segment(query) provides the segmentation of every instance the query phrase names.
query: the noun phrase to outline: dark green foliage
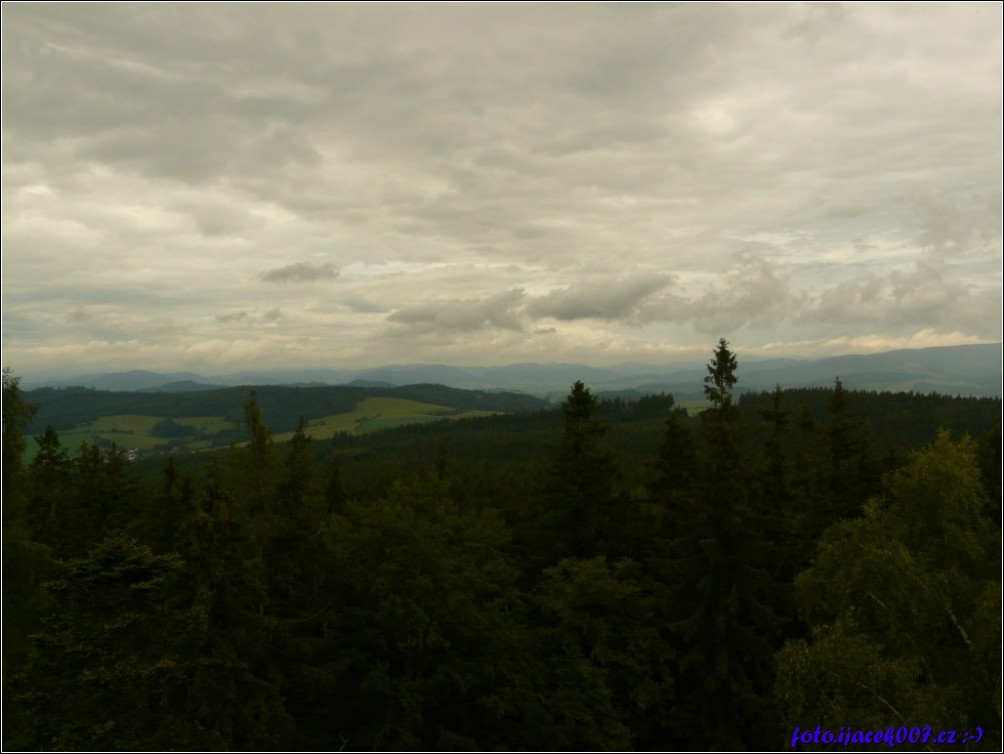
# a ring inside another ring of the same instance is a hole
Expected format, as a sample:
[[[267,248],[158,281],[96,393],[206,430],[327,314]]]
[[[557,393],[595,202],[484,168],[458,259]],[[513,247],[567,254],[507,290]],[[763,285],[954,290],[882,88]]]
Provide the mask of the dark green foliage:
[[[851,413],[852,401],[844,389],[841,380],[837,378],[828,405],[828,422],[824,431],[824,446],[828,462],[826,466],[826,481],[832,496],[830,519],[837,520],[858,514],[862,503],[877,486],[879,474],[867,425],[861,416]]]
[[[40,437],[35,438],[38,449],[29,469],[27,488],[27,522],[30,535],[35,541],[57,548],[74,536],[75,524],[69,487],[71,464],[67,452],[63,447],[55,430],[50,425]]]
[[[759,413],[767,425],[768,431],[764,447],[766,465],[765,486],[765,494],[776,506],[785,509],[791,497],[791,469],[785,452],[784,441],[787,429],[790,425],[792,420],[791,412],[783,407],[783,394],[779,384],[773,394],[771,408],[759,409]]]
[[[843,388],[735,396],[739,361],[722,339],[707,368],[708,409],[691,418],[667,395],[600,399],[578,382],[559,409],[527,398],[417,386],[380,393],[472,409],[529,408],[522,413],[407,427],[366,436],[312,440],[305,417],[329,415],[373,392],[355,388],[263,388],[165,396],[49,390],[47,406],[75,402],[78,413],[139,413],[165,399],[173,406],[160,432],[181,432],[176,417],[226,415],[234,422],[233,448],[132,463],[115,446],[64,447],[55,428],[39,434],[32,463],[24,462],[30,407],[9,372],[4,380],[4,746],[24,749],[395,750],[776,749],[794,725],[891,723],[888,701],[905,720],[993,728],[1000,686],[1000,402],[975,399],[859,393]],[[979,437],[979,445],[942,436],[929,450],[910,455],[938,427]],[[272,427],[292,433],[290,442],[275,443]]]
[[[1001,509],[1002,497],[1002,440],[1001,423],[998,421],[997,425],[980,437],[977,455],[981,480],[986,497],[986,515],[1000,528],[1002,521]]]
[[[154,425],[151,430],[151,434],[157,437],[168,438],[181,438],[194,436],[198,434],[197,428],[192,426],[179,423],[170,419],[165,419]]]
[[[728,348],[728,342],[722,338],[715,350],[713,360],[707,366],[707,375],[704,379],[704,391],[706,396],[716,409],[721,409],[732,405],[732,391],[738,380],[736,375],[737,363],[736,357]]]
[[[599,444],[608,429],[593,419],[597,400],[581,382],[577,382],[561,407],[565,420],[565,428],[558,445],[552,449],[545,497],[541,500],[535,523],[539,538],[533,545],[542,563],[553,562],[565,557],[591,558],[600,555],[623,555],[625,529],[627,522],[626,501],[619,488],[619,475],[614,455]],[[550,558],[542,554],[549,551]]]
[[[181,567],[177,555],[159,556],[133,540],[116,536],[99,542],[84,556],[66,561],[45,585],[53,603],[38,633],[30,637],[37,649],[29,666],[14,683],[16,699],[29,722],[20,745],[29,748],[65,750],[98,750],[154,748],[174,745],[169,736],[165,739],[158,707],[161,686],[173,663],[168,643],[177,621],[161,600]]]
[[[661,630],[666,595],[659,585],[646,578],[640,564],[627,560],[610,563],[604,556],[588,560],[566,559],[546,571],[533,599],[540,613],[539,654],[544,660],[537,683],[544,700],[540,711],[545,717],[549,738],[539,741],[539,748],[564,750],[629,749],[656,743],[672,700],[672,653]]]
[[[898,393],[852,390],[853,386],[841,383],[841,387],[849,404],[849,413],[864,423],[870,436],[873,447],[882,449],[894,443],[904,450],[915,450],[929,442],[939,429],[949,429],[957,439],[967,433],[980,438],[997,426],[1001,417],[1001,400],[997,398],[958,397],[934,394]],[[806,417],[820,427],[828,421],[834,388],[784,389],[784,400],[797,417],[804,411]],[[772,393],[744,393],[738,402],[754,426],[757,411],[769,407],[773,399]]]
[[[103,452],[97,445],[84,443],[80,448],[74,462],[75,468],[73,476],[75,490],[73,512],[76,529],[74,533],[76,539],[86,547],[114,531],[121,531],[129,521],[129,510],[127,506],[135,500],[139,488],[129,473],[129,460],[114,444]]]
[[[332,453],[327,466],[324,488],[324,496],[325,510],[326,514],[342,513],[345,499],[345,493],[343,488],[341,463],[337,454]]]
[[[5,496],[12,491],[14,483],[19,482],[19,476],[22,470],[25,447],[24,433],[38,411],[38,407],[27,402],[20,388],[20,377],[14,376],[9,368],[4,368],[2,374],[2,459],[3,491]]]
[[[786,725],[810,718],[826,727],[843,725],[852,718],[861,729],[906,725],[921,718],[937,729],[984,729],[983,750],[1000,750],[1001,631],[1000,531],[983,517],[984,500],[972,440],[953,443],[944,432],[932,446],[914,454],[904,467],[886,478],[883,497],[870,500],[861,518],[839,522],[824,534],[814,565],[799,576],[796,585],[800,613],[813,630],[811,640],[789,642],[778,656],[779,672],[776,694]]]
[[[39,585],[51,568],[50,549],[33,538],[29,512],[34,523],[39,519],[38,508],[31,509],[24,464],[25,442],[23,433],[35,412],[35,407],[25,402],[19,384],[21,380],[5,367],[3,371],[2,472],[3,627],[3,741],[21,740],[28,736],[30,717],[21,706],[13,703],[12,679],[21,675],[31,658],[32,648],[30,637],[40,624],[41,617],[46,607],[46,595]]]
[[[515,584],[517,569],[503,551],[510,536],[499,516],[491,511],[460,513],[446,484],[428,475],[396,485],[387,500],[351,506],[335,527],[337,589],[343,601],[330,626],[347,651],[337,662],[337,680],[332,692],[340,702],[331,712],[330,731],[344,738],[350,748],[406,749],[469,746],[508,748],[529,743],[515,721],[531,702],[522,686],[527,661],[525,629],[520,625],[521,603]]]
[[[690,422],[678,412],[672,412],[665,419],[663,433],[657,449],[658,454],[652,465],[653,477],[649,485],[649,497],[638,518],[638,527],[647,534],[643,551],[648,563],[665,563],[671,552],[671,541],[684,534],[689,519],[696,515],[698,504],[698,451],[697,438]]]
[[[267,659],[268,635],[265,614],[267,595],[264,580],[264,567],[252,527],[241,504],[223,488],[220,468],[210,467],[205,483],[182,527],[178,545],[185,564],[183,589],[175,597],[181,628],[176,641],[178,660],[171,677],[171,704],[187,725],[183,730],[184,748],[233,749],[288,748],[293,732],[293,723],[286,711],[276,682],[268,677],[262,663]]]
[[[159,489],[148,494],[147,499],[151,501],[151,506],[142,508],[133,525],[127,529],[137,537],[144,536],[156,550],[169,551],[176,549],[180,540],[180,536],[188,515],[194,506],[195,487],[194,476],[191,472],[180,472],[174,456],[169,456],[164,464],[162,482]]]
[[[679,695],[669,714],[669,729],[680,745],[691,748],[746,749],[764,745],[770,711],[771,659],[781,622],[774,610],[777,602],[769,569],[768,528],[763,514],[753,447],[742,415],[731,399],[731,390],[736,381],[737,360],[722,339],[709,364],[706,391],[713,406],[700,414],[700,444],[695,446],[690,429],[673,416],[667,422],[653,495],[665,507],[663,531],[668,555],[652,561],[670,590],[670,643],[676,653],[674,676]]]

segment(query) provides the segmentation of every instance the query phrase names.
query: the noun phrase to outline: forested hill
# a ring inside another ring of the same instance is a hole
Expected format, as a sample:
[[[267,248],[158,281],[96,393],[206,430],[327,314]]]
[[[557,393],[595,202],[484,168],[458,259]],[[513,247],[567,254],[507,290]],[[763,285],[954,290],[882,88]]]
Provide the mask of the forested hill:
[[[926,443],[940,430],[947,430],[958,438],[967,433],[975,438],[982,438],[1000,424],[1002,407],[1001,398],[979,397],[960,397],[948,395],[844,390],[849,412],[863,424],[876,448],[883,450],[890,448],[909,449]],[[826,388],[783,390],[783,400],[792,417],[824,426],[832,409],[834,391],[833,386]],[[751,425],[756,426],[764,422],[763,412],[770,410],[774,399],[771,391],[742,394],[739,404]]]
[[[552,406],[542,399],[518,393],[455,389],[440,385],[425,384],[400,387],[323,386],[313,387],[255,386],[264,421],[276,432],[293,431],[301,415],[310,418],[350,412],[366,398],[392,398],[442,406],[461,411],[517,412],[536,410]],[[40,408],[27,431],[30,435],[40,432],[50,425],[58,430],[72,428],[111,415],[147,415],[171,419],[201,416],[221,416],[223,421],[241,423],[245,420],[242,407],[251,388],[242,386],[184,393],[117,392],[75,388],[42,388],[24,392],[25,399]]]
[[[321,387],[247,386],[178,394],[113,392],[76,388],[46,388],[25,392],[25,397],[39,409],[26,433],[38,439],[49,425],[60,433],[63,446],[73,452],[84,443],[130,451],[132,460],[150,459],[142,464],[143,474],[157,474],[156,459],[172,453],[188,468],[182,457],[193,452],[219,449],[246,442],[244,406],[253,389],[265,423],[274,430],[276,442],[289,442],[301,416],[306,420],[305,432],[313,438],[316,459],[335,449],[370,458],[428,458],[438,445],[446,442],[455,454],[475,460],[479,457],[532,459],[545,451],[548,433],[561,426],[561,413],[557,406],[535,397],[512,393],[461,390],[437,385],[414,385],[406,387],[325,386]],[[940,429],[981,439],[1000,422],[1001,399],[841,390],[878,453],[908,451],[927,442]],[[596,415],[611,426],[610,447],[633,459],[653,444],[674,401],[671,395],[630,396],[601,393]],[[832,388],[783,390],[783,400],[792,422],[827,424],[833,392]],[[772,392],[742,394],[738,405],[755,437],[765,434],[763,412],[770,410],[774,398]],[[707,404],[691,401],[685,404],[695,416]],[[33,458],[37,445],[34,439],[28,442],[27,459]]]

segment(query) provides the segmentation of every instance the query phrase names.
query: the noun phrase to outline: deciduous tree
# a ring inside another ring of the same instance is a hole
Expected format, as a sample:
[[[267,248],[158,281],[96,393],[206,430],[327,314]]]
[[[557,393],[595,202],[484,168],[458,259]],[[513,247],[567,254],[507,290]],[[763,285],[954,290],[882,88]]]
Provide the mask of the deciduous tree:
[[[800,613],[814,631],[811,641],[790,641],[778,655],[778,680],[775,693],[788,726],[810,719],[825,727],[846,725],[849,719],[861,729],[915,725],[918,720],[938,728],[968,730],[979,724],[984,730],[984,748],[1000,748],[1001,630],[1000,531],[986,519],[974,443],[968,439],[955,443],[943,432],[932,446],[913,455],[908,465],[887,477],[884,497],[871,499],[862,517],[841,522],[825,533],[813,566],[798,577],[796,591]]]

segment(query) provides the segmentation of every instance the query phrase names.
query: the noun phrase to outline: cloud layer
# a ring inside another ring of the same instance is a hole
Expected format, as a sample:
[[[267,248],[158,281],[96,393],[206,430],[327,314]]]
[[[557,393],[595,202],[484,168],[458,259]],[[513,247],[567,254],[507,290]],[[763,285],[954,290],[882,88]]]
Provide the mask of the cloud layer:
[[[133,367],[223,369],[246,365],[359,366],[416,360],[480,364],[529,360],[666,361],[682,353],[704,354],[723,335],[742,352],[810,354],[1001,339],[1002,23],[1000,4],[404,4],[118,4],[102,5],[5,4],[3,11],[3,360],[23,374]]]

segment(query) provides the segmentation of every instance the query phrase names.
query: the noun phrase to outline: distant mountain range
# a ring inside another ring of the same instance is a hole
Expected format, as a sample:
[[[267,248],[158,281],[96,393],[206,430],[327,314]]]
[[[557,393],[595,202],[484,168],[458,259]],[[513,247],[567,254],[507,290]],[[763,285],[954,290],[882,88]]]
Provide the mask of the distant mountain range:
[[[492,367],[460,367],[431,364],[396,365],[367,369],[307,369],[278,372],[245,372],[211,377],[189,372],[161,373],[140,370],[105,374],[93,374],[35,383],[24,382],[26,388],[78,386],[111,391],[192,392],[241,385],[346,385],[387,387],[420,384],[438,384],[465,389],[519,391],[550,398],[562,397],[576,380],[581,380],[595,392],[625,395],[670,392],[680,401],[702,396],[704,363],[664,366],[634,363],[603,367],[567,363],[563,364],[523,363]],[[848,389],[1000,397],[1002,393],[1002,344],[988,344],[892,351],[865,355],[849,355],[810,360],[776,359],[757,361],[739,361],[737,389],[748,391],[771,390],[777,383],[786,388],[831,386],[838,376]]]

